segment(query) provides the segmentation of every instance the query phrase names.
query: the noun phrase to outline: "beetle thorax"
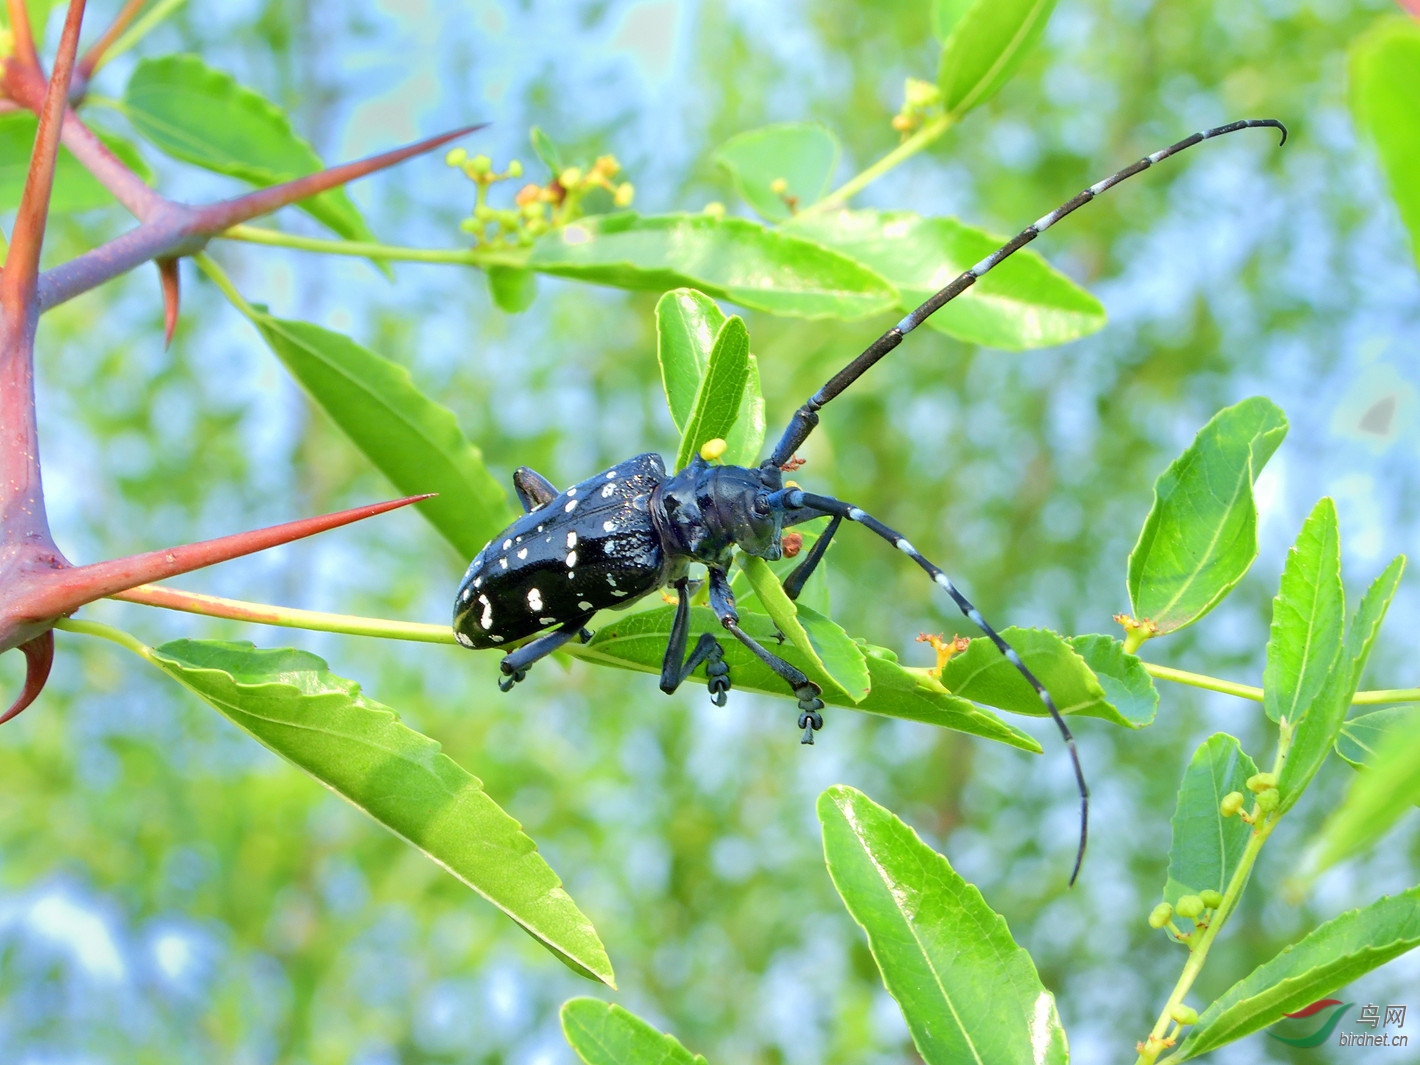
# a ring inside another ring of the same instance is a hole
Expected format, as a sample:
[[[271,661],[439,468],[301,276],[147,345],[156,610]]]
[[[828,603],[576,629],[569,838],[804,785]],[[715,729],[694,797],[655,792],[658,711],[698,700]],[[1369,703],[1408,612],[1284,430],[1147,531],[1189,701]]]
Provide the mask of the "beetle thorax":
[[[780,539],[782,511],[764,506],[764,497],[781,486],[778,469],[712,466],[697,457],[692,464],[659,486],[653,495],[651,511],[669,551],[707,564],[726,565],[734,547],[771,560],[781,557]]]

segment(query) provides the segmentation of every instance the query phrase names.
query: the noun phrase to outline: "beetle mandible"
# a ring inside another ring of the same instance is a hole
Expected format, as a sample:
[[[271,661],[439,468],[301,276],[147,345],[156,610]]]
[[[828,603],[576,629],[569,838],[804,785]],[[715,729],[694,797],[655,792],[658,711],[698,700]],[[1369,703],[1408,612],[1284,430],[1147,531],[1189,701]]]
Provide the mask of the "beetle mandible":
[[[525,466],[514,473],[512,482],[526,513],[486,545],[471,562],[455,597],[453,628],[460,643],[471,648],[495,648],[550,630],[503,655],[500,688],[506,692],[525,677],[528,667],[580,634],[597,610],[621,608],[668,584],[676,590],[677,606],[661,670],[660,688],[671,694],[703,663],[713,703],[723,706],[731,680],[717,636],[704,632],[687,656],[691,587],[687,569],[692,562],[707,567],[710,605],[724,628],[781,678],[798,699],[802,743],[810,744],[823,722],[820,686],[741,629],[727,570],[736,549],[771,561],[781,558],[783,529],[820,517],[832,518],[821,536],[783,584],[788,596],[796,598],[845,518],[882,537],[918,564],[1031,684],[1060,731],[1070,753],[1081,800],[1081,836],[1071,882],[1077,877],[1087,838],[1088,791],[1072,735],[1049,693],[1016,653],[940,568],[920,554],[906,538],[860,509],[838,499],[784,486],[782,473],[819,421],[818,411],[900,343],[906,334],[1052,225],[1112,186],[1201,141],[1250,127],[1276,128],[1285,144],[1287,129],[1276,119],[1248,119],[1202,131],[1143,158],[1077,194],[960,275],[888,330],[799,407],[770,456],[755,468],[713,465],[700,456],[672,476],[656,453],[636,456],[560,492],[548,480]]]

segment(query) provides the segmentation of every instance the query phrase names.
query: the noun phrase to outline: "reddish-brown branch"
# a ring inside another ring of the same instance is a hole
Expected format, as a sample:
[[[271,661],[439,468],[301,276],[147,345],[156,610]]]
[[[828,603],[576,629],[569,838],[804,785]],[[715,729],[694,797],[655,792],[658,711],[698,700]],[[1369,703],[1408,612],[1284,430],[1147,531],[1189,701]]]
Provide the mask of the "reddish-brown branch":
[[[34,68],[38,68],[38,61],[33,34],[24,0],[7,0],[7,7],[11,29],[13,36],[13,55],[22,63]]]
[[[41,109],[36,139],[0,286],[0,304],[7,315],[15,314],[21,305],[32,303],[58,151],[68,88],[72,73],[85,0],[71,0],[59,46],[54,72]]]
[[[77,65],[77,77],[87,82],[108,49],[123,31],[129,26],[145,4],[147,0],[128,0],[114,20],[98,41],[91,46]]]
[[[180,292],[180,280],[177,258],[159,260],[157,264],[160,274],[160,282],[164,300],[165,346],[170,346],[174,336],[179,314]]]
[[[49,629],[21,646],[26,658],[26,678],[22,691],[10,707],[0,717],[0,724],[8,722],[33,703],[45,686],[53,663],[54,647],[53,629]]]
[[[430,151],[481,127],[472,125],[394,150],[255,191],[244,196],[203,207],[192,207],[165,201],[143,224],[110,242],[43,273],[39,282],[39,307],[44,311],[153,259],[171,258],[199,252],[211,237],[232,226],[396,164],[418,154]]]

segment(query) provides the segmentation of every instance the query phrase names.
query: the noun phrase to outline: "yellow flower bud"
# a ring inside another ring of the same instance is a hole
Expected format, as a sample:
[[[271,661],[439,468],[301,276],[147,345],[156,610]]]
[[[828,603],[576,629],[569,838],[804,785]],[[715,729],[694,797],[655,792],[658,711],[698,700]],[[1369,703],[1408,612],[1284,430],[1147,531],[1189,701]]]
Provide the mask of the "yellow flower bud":
[[[461,167],[468,157],[467,152],[464,148],[455,148],[447,152],[445,158],[445,163],[451,167]]]
[[[630,182],[620,184],[616,189],[613,198],[615,206],[623,208],[627,207],[632,203],[634,196],[634,187]]]
[[[1168,902],[1160,902],[1150,913],[1148,920],[1150,927],[1157,929],[1161,929],[1169,922],[1173,915],[1173,908]]]
[[[700,455],[706,462],[713,462],[722,457],[727,448],[727,442],[722,438],[714,438],[705,442],[700,449]]]

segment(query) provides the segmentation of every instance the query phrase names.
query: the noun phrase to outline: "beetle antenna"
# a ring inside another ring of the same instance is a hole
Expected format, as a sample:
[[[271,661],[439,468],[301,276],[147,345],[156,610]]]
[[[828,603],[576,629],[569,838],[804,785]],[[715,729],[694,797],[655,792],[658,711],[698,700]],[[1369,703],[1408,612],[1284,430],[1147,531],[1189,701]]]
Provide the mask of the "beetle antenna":
[[[1072,733],[1047,690],[1025,664],[1018,653],[982,615],[954,584],[943,570],[921,555],[907,539],[859,508],[833,498],[804,492],[795,487],[770,494],[770,505],[801,513],[793,515],[795,521],[804,520],[805,512],[839,516],[863,526],[890,543],[914,561],[952,598],[963,614],[983,632],[1032,687],[1056,724],[1069,751],[1080,795],[1080,831],[1078,848],[1069,883],[1073,886],[1079,874],[1086,847],[1088,831],[1088,789]]]
[[[907,315],[834,376],[795,412],[778,445],[763,466],[781,467],[790,460],[818,423],[818,410],[844,391],[872,366],[896,347],[906,335],[934,313],[972,286],[977,280],[1057,222],[1108,189],[1185,149],[1208,139],[1248,128],[1265,127],[1281,130],[1280,144],[1286,144],[1287,128],[1277,119],[1247,119],[1201,131],[1143,158],[1080,192],[1070,200],[1024,229],[1015,237],[959,276]]]

